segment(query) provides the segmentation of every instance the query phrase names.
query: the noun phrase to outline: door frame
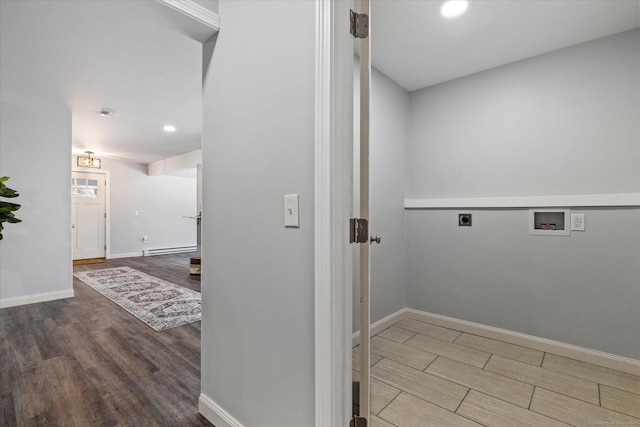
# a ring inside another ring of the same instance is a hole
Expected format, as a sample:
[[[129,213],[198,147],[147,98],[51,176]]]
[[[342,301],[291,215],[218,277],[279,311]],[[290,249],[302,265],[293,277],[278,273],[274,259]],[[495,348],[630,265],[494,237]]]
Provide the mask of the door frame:
[[[105,220],[105,259],[111,259],[110,228],[110,220],[111,216],[110,209],[110,185],[110,171],[108,170],[72,166],[72,172],[100,174],[105,175],[105,211],[106,215]],[[73,244],[72,246],[72,252],[73,250]],[[73,252],[72,254],[72,260],[73,258]]]
[[[353,79],[354,60],[353,39],[349,30],[349,11],[354,8],[354,1],[316,0],[316,86],[315,153],[314,253],[315,281],[315,427],[342,427],[348,424],[352,411],[352,301],[353,297],[352,248],[349,242],[349,220],[352,216],[353,194]]]
[[[315,0],[316,13],[315,20],[316,43],[315,54],[315,95],[316,101],[314,151],[314,269],[315,361],[315,427],[345,427],[351,417],[352,407],[352,301],[353,295],[352,248],[349,242],[349,220],[352,216],[353,154],[353,63],[354,59],[353,40],[349,30],[349,11],[354,8],[354,1]],[[158,0],[173,9],[190,17],[193,25],[198,20],[189,10],[198,8],[192,0],[183,0],[180,4],[174,0]],[[219,30],[219,23],[214,30]]]

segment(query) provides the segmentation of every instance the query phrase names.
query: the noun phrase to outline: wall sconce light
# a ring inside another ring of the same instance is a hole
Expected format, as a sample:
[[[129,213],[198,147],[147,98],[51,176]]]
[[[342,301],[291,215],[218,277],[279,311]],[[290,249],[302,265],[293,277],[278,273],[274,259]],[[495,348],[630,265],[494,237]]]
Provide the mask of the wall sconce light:
[[[84,157],[78,156],[77,159],[77,165],[83,167],[97,168],[101,168],[101,159],[93,158],[90,156],[95,153],[91,152],[93,151],[86,151],[84,152],[88,154],[88,157]]]

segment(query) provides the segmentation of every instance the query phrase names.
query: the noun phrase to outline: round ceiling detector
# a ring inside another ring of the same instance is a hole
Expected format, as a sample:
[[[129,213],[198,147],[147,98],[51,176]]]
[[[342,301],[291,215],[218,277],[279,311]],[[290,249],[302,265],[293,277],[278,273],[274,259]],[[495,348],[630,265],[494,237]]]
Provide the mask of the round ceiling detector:
[[[443,3],[440,8],[441,15],[446,18],[455,18],[460,16],[467,12],[469,5],[469,0],[448,0]]]

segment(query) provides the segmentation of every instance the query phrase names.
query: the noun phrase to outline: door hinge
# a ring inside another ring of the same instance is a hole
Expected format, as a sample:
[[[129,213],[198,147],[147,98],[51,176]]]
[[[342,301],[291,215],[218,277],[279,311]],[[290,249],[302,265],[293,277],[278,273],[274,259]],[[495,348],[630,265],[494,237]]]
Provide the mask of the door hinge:
[[[368,222],[366,219],[354,218],[350,218],[350,243],[365,243],[369,241]]]
[[[360,14],[350,9],[350,32],[353,37],[358,38],[367,38],[369,34],[369,16],[366,14]]]
[[[367,419],[363,417],[355,416],[351,419],[350,423],[350,427],[367,427]]]

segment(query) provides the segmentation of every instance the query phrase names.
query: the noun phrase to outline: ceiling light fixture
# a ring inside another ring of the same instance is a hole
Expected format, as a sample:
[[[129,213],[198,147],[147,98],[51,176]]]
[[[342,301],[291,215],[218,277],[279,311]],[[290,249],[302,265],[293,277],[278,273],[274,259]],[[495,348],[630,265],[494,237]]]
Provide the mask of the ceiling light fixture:
[[[443,3],[440,8],[440,12],[442,16],[449,19],[458,17],[464,14],[468,10],[469,6],[469,0],[448,0]]]
[[[91,151],[85,151],[85,152],[88,156],[89,157],[84,157],[78,156],[77,161],[77,165],[83,167],[97,168],[101,168],[101,159],[92,158],[91,155],[95,153]]]
[[[162,127],[165,132],[174,132],[176,131],[176,127],[172,125],[166,125]]]

